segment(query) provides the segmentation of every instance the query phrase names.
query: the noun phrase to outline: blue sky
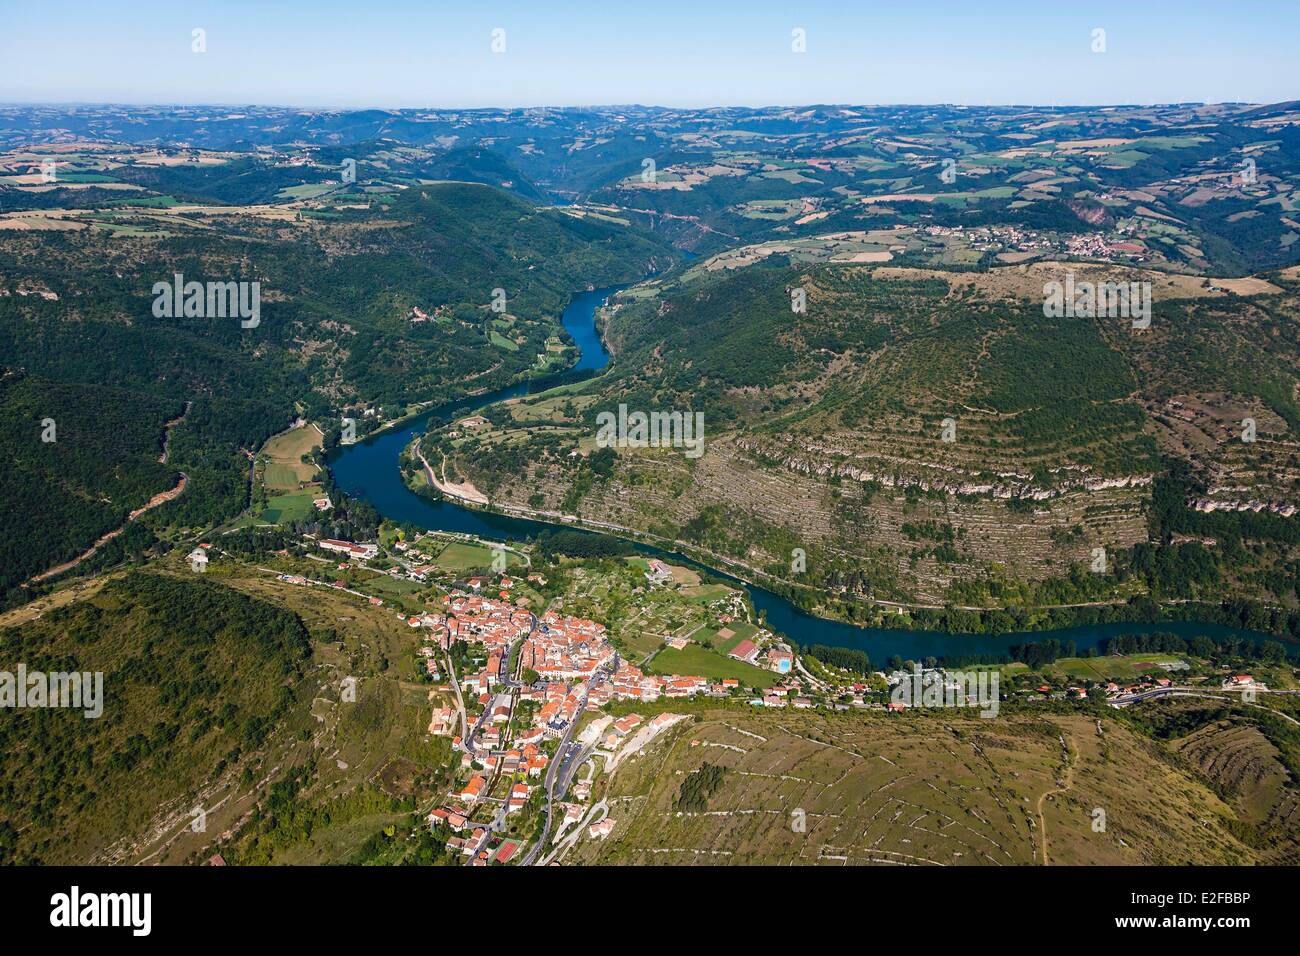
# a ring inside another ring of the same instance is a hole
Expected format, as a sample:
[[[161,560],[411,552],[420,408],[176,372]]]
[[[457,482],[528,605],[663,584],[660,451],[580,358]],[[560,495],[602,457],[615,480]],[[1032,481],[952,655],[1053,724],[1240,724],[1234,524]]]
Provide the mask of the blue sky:
[[[1086,104],[1242,100],[1270,102],[1300,97],[1295,51],[1300,34],[1300,3],[1143,0],[1079,3],[1008,0],[938,0],[750,2],[657,0],[586,2],[543,0],[521,3],[354,0],[225,0],[213,1],[0,0],[0,102],[249,103],[333,107],[454,107],[636,103],[678,106],[844,103]],[[207,53],[191,52],[193,29],[206,30]],[[792,29],[806,30],[806,53],[791,52]],[[505,53],[491,51],[492,30],[505,30]],[[1105,29],[1105,53],[1093,53],[1093,30]]]

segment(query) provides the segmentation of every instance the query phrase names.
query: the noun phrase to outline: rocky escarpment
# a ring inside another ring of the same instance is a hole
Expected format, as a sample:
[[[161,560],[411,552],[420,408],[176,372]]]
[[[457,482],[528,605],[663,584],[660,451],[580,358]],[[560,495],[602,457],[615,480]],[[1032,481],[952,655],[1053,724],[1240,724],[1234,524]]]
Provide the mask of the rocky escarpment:
[[[889,488],[935,491],[953,495],[972,495],[1003,499],[1043,501],[1073,493],[1151,486],[1155,475],[1145,474],[1106,477],[1092,474],[1087,466],[1071,465],[1046,470],[1054,481],[1049,488],[1035,482],[1032,476],[1011,471],[977,472],[954,465],[880,454],[866,455],[789,437],[783,441],[737,437],[736,447],[758,458],[809,476],[846,478],[865,483],[873,482]]]

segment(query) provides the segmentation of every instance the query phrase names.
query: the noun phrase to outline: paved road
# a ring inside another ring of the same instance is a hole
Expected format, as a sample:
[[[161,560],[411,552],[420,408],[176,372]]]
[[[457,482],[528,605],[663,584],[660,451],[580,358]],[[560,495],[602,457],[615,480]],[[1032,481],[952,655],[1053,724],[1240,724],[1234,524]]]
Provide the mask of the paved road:
[[[571,740],[586,708],[591,683],[603,677],[599,671],[584,686],[584,692],[577,713],[562,737],[554,757],[548,765],[545,781],[545,822],[542,832],[521,863],[526,866],[533,865],[547,842],[554,822],[554,806],[557,801],[562,800],[572,780],[573,774],[581,763],[583,748]]]
[[[1249,688],[1163,687],[1118,697],[1111,701],[1113,706],[1122,706],[1168,696],[1213,696],[1227,694],[1240,694]],[[1257,694],[1298,695],[1300,691],[1275,690],[1260,688],[1253,688]],[[1227,699],[1220,696],[1218,699]]]

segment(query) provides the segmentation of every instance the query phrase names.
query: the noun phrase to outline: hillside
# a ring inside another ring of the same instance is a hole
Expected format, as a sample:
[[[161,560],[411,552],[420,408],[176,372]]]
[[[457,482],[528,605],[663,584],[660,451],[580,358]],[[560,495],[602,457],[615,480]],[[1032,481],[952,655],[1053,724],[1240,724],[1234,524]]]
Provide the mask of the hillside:
[[[9,758],[0,772],[0,861],[53,864],[92,860],[117,839],[136,835],[159,805],[185,797],[209,775],[259,747],[293,702],[309,651],[307,632],[297,616],[208,582],[182,581],[151,573],[137,573],[108,583],[92,598],[54,611],[33,622],[0,631],[12,660],[23,661],[28,671],[103,672],[102,716],[87,718],[77,710],[29,709],[18,711],[0,724],[0,739]]]
[[[1052,715],[1017,715],[990,722],[961,716],[865,719],[839,715],[768,716],[705,711],[670,740],[602,782],[591,799],[615,825],[605,840],[581,839],[562,861],[569,864],[854,865],[1239,865],[1268,860],[1264,845],[1243,843],[1238,815],[1216,792],[1222,779],[1214,768],[1205,776],[1176,756],[1188,747],[1235,746],[1212,725],[1170,745],[1136,734],[1116,721]],[[1298,823],[1292,819],[1269,821],[1270,842],[1295,850]],[[698,799],[684,802],[693,780],[706,772],[715,779],[712,788],[697,786]]]
[[[115,438],[114,423],[133,418],[119,448],[100,456],[81,445],[74,473],[52,483],[51,516],[71,508],[72,497],[114,501],[54,522],[55,533],[20,543],[21,559],[6,563],[5,588],[87,547],[114,521],[164,486],[140,458],[138,430],[148,431],[153,459],[161,452],[161,425],[189,401],[191,410],[172,435],[168,468],[190,478],[184,494],[149,518],[150,527],[201,527],[236,515],[247,503],[248,454],[301,414],[332,420],[352,413],[362,433],[418,402],[438,402],[555,367],[560,314],[571,293],[591,282],[629,281],[673,262],[670,250],[633,230],[541,209],[492,187],[445,182],[386,192],[372,202],[357,193],[277,204],[191,205],[176,201],[42,212],[37,217],[60,228],[0,230],[0,363],[56,385],[75,386],[78,405],[91,410],[59,418],[68,436],[94,431],[100,443]],[[196,282],[258,282],[261,308],[255,327],[242,328],[239,319],[158,316],[154,283],[172,284],[175,273]],[[4,450],[10,460],[30,461],[34,432],[16,419]],[[124,496],[117,486],[123,456],[131,458],[132,492]],[[114,166],[92,151],[84,163]],[[19,471],[10,480],[29,486]]]
[[[1273,273],[1240,296],[1204,279],[1139,272],[1120,274],[1153,285],[1152,327],[1136,331],[1128,318],[1045,317],[1042,286],[1076,269],[1079,282],[1108,275],[1095,267],[1043,264],[970,275],[845,264],[759,264],[723,269],[710,260],[622,295],[607,316],[606,335],[616,359],[604,379],[567,396],[517,400],[494,417],[494,431],[451,441],[434,434],[425,443],[449,454],[460,474],[497,501],[645,531],[704,549],[791,583],[847,590],[853,597],[974,608],[1125,602],[1137,596],[1222,600],[1224,590],[1297,608],[1295,511],[1300,505],[1300,331],[1296,323],[1300,286],[1292,273]],[[623,448],[593,456],[597,416],[621,406],[644,411],[687,410],[704,415],[707,440],[698,459],[678,449]],[[1202,569],[1188,551],[1180,580],[1152,572],[1139,548],[1171,546],[1204,521],[1218,522],[1220,546]],[[1154,510],[1153,489],[1172,480],[1182,501]],[[1236,544],[1244,537],[1272,542],[1250,555]],[[791,571],[795,548],[807,553],[806,573]],[[1254,420],[1256,442],[1241,442],[1242,420]],[[805,312],[790,309],[793,290],[805,293]],[[1100,547],[1106,553],[1102,573],[1091,573]]]
[[[0,476],[0,495],[5,503],[5,534],[0,541],[0,594],[26,580],[85,551],[90,543],[122,526],[132,512],[146,505],[155,495],[176,487],[179,476],[172,466],[160,462],[166,422],[179,414],[183,407],[175,402],[121,389],[59,384],[16,373],[0,376],[0,443],[9,459]]]

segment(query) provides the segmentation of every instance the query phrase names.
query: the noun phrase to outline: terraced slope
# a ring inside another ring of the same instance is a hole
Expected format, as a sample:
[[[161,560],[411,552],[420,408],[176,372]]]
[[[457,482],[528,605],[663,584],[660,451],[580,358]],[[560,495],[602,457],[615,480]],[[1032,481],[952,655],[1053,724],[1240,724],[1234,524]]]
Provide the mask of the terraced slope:
[[[1256,852],[1232,835],[1233,810],[1205,784],[1178,766],[1161,745],[1114,724],[1077,716],[970,718],[926,715],[901,718],[794,714],[775,716],[710,712],[673,735],[671,740],[618,770],[605,791],[593,794],[593,801],[604,800],[616,827],[605,841],[582,840],[563,862],[853,865],[1200,864],[1257,862]],[[720,783],[699,808],[682,813],[677,800],[690,776],[707,764],[722,769]]]
[[[718,273],[706,262],[622,296],[606,320],[614,367],[596,387],[519,402],[499,413],[493,432],[439,443],[461,475],[501,502],[642,530],[697,546],[795,583],[813,583],[870,598],[976,607],[1120,602],[1156,589],[1125,571],[1135,546],[1171,544],[1171,530],[1152,517],[1152,489],[1177,474],[1183,514],[1263,512],[1290,523],[1300,505],[1300,329],[1300,286],[1291,272],[1254,280],[1248,297],[1228,292],[1217,281],[1133,271],[1120,277],[1153,284],[1152,325],[1136,330],[1130,318],[1046,317],[1042,287],[1072,271],[1080,283],[1117,275],[1094,266],[1038,265],[971,274],[842,265],[795,267],[752,265]],[[622,405],[644,412],[686,410],[703,413],[708,437],[701,458],[673,449],[622,448],[593,458],[596,416]],[[1289,608],[1297,601],[1289,570],[1300,536],[1280,531],[1278,548],[1252,570],[1281,574],[1267,595]],[[808,554],[807,577],[796,578],[790,569],[796,547]],[[1255,441],[1242,441],[1243,420],[1253,420]],[[803,291],[805,311],[792,310],[792,293]],[[1196,596],[1181,585],[1170,597]]]

